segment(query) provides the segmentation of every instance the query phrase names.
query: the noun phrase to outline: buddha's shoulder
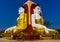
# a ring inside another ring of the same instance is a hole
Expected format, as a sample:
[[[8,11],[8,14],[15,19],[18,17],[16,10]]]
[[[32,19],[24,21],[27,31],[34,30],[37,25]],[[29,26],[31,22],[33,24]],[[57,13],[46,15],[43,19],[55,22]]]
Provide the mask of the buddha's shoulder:
[[[22,14],[18,17],[23,18],[25,16],[27,16],[27,14],[25,13]]]
[[[26,13],[22,13],[21,15],[28,15]]]
[[[41,15],[40,18],[43,18]]]

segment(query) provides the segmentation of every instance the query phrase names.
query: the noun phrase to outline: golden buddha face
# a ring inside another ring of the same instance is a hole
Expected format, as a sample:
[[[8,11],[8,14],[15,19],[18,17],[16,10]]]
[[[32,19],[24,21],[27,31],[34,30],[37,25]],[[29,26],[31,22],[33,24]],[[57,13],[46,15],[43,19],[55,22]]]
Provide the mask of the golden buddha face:
[[[38,6],[36,6],[34,10],[34,13],[40,14],[41,10],[42,9]]]
[[[18,11],[20,13],[18,14],[24,13],[24,8],[22,7],[20,7]]]

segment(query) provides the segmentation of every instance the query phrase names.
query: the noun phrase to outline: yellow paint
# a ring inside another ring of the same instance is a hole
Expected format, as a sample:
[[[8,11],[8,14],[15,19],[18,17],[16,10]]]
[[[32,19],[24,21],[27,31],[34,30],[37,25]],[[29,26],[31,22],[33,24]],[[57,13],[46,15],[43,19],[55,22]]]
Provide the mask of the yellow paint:
[[[18,21],[17,22],[17,26],[16,27],[21,30],[22,30],[26,29],[27,25],[27,15],[28,14],[24,13],[20,15]]]

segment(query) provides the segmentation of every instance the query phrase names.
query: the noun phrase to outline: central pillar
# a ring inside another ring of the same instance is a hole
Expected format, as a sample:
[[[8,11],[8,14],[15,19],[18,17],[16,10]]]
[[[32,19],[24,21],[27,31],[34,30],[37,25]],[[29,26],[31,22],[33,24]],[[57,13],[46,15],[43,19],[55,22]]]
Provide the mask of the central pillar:
[[[23,32],[28,35],[24,35],[25,40],[33,40],[41,38],[40,37],[40,35],[38,35],[33,32],[32,22],[31,19],[32,21],[31,16],[34,12],[33,11],[33,10],[37,5],[33,2],[30,0],[29,0],[23,5],[25,9],[25,13],[27,14],[27,27]]]
[[[33,9],[35,8],[36,4],[30,0],[29,0],[23,5],[25,8],[25,13],[27,13],[27,27],[24,31],[25,33],[29,33],[33,32],[32,26],[31,22],[32,24],[31,19],[31,14],[33,14]]]

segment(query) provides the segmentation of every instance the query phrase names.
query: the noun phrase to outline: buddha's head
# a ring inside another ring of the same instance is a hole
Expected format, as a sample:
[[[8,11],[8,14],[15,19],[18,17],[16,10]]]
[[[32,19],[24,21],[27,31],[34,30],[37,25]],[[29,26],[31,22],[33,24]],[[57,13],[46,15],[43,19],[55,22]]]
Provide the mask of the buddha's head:
[[[33,8],[34,12],[35,13],[40,14],[41,10],[42,9],[38,6],[36,6],[34,10]]]
[[[20,16],[21,13],[24,13],[25,9],[24,11],[24,7],[20,7],[18,11]]]

